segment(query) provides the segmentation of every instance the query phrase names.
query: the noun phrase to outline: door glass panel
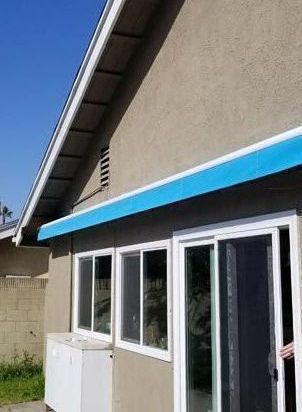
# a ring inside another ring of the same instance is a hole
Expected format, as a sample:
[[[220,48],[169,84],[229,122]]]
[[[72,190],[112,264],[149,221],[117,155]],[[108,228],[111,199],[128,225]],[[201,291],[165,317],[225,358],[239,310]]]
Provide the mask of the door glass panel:
[[[129,342],[138,343],[140,342],[140,255],[134,255],[131,254],[123,256],[123,265],[122,288],[122,339]]]
[[[78,327],[87,330],[91,330],[92,310],[92,258],[85,259],[81,259],[79,263],[79,289],[78,306],[79,310],[78,315]]]
[[[215,345],[214,298],[214,267],[213,263],[214,249],[212,245],[189,247],[185,249],[185,268],[186,290],[186,314],[187,366],[187,408],[189,412],[207,412],[216,410],[216,379],[215,372],[216,368],[215,363]]]
[[[271,235],[232,239],[219,242],[220,311],[221,351],[222,411],[266,412],[277,411],[277,395],[275,342],[274,319],[272,261],[272,246]]]
[[[166,350],[167,348],[167,250],[155,250],[153,251],[144,252],[143,257],[143,282],[144,289],[143,302],[144,314],[143,318],[144,328],[144,345],[155,347]]]
[[[112,263],[112,259],[111,254],[107,256],[100,256],[95,258],[95,276],[94,299],[94,326],[93,330],[100,333],[109,334],[111,333],[111,281]]]

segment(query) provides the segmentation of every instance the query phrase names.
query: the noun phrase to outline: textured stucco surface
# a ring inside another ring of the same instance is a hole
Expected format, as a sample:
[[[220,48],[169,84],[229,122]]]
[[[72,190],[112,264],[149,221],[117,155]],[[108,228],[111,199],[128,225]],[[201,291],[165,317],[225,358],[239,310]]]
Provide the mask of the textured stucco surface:
[[[16,275],[39,276],[47,277],[49,252],[48,248],[20,247],[16,247],[14,243],[12,243],[12,238],[9,238],[0,240],[0,275]]]
[[[161,361],[116,348],[114,351],[114,375],[113,398],[113,412],[120,412],[129,411],[134,412],[152,412],[156,411],[173,412],[173,375],[171,363]]]
[[[70,239],[61,238],[51,244],[51,253],[49,261],[49,281],[46,289],[45,302],[45,333],[60,332],[65,332],[70,330],[71,296],[71,255],[70,257],[71,246]]]
[[[289,1],[265,0],[231,1],[193,0],[167,0],[158,14],[153,29],[135,58],[112,105],[100,127],[99,135],[95,139],[66,200],[68,209],[73,201],[99,188],[99,148],[109,141],[111,149],[110,191],[99,193],[77,206],[77,210],[173,174],[287,130],[301,124],[302,76],[300,68],[302,61],[302,3],[297,0]]]

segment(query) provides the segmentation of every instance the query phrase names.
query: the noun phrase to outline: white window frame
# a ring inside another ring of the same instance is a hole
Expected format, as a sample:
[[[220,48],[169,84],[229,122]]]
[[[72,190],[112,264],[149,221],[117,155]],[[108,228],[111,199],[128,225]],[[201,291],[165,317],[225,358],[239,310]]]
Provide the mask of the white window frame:
[[[115,254],[114,248],[108,248],[104,249],[80,253],[74,255],[75,260],[74,265],[74,272],[75,276],[74,283],[73,306],[73,332],[77,333],[84,336],[100,340],[111,343],[113,334],[113,327],[114,298],[114,276]],[[93,329],[94,319],[94,302],[95,268],[95,259],[102,256],[111,256],[112,259],[111,264],[111,329],[110,334],[106,334],[99,332],[91,331],[84,329],[78,327],[78,310],[79,288],[79,278],[80,260],[87,258],[92,258],[92,278],[93,276],[92,285],[92,311],[91,324]]]
[[[171,240],[165,240],[161,241],[151,242],[122,247],[116,249],[116,327],[115,331],[116,335],[116,347],[127,350],[168,362],[171,362],[171,349],[172,345],[171,336],[171,318],[172,314],[171,305]],[[142,260],[143,253],[156,250],[163,250],[164,248],[167,252],[167,339],[168,349],[166,350],[151,347],[143,344],[143,267]],[[121,334],[122,324],[122,262],[123,256],[137,251],[140,255],[140,284],[141,288],[140,313],[140,343],[134,343],[122,340]]]
[[[186,397],[186,384],[185,341],[185,326],[183,313],[184,283],[183,251],[185,247],[200,244],[216,244],[219,240],[257,234],[271,233],[278,254],[278,229],[285,227],[289,228],[291,263],[292,300],[294,317],[293,322],[295,349],[296,395],[297,410],[302,410],[302,395],[301,391],[302,385],[302,345],[301,314],[301,297],[300,293],[301,283],[300,278],[299,243],[299,221],[295,209],[290,211],[231,221],[174,232],[173,237],[173,320],[174,328],[173,332],[174,362],[174,412],[187,412]],[[221,412],[220,352],[220,333],[219,296],[218,271],[218,248],[215,247],[215,289],[216,313],[217,377],[217,412]],[[274,285],[275,293],[275,315],[280,318],[282,309],[278,297],[278,289],[281,282],[275,279]],[[284,398],[278,398],[279,411],[283,412]],[[280,357],[277,361],[279,368],[281,362]],[[277,273],[279,268],[274,268]],[[276,336],[277,341],[281,336]]]

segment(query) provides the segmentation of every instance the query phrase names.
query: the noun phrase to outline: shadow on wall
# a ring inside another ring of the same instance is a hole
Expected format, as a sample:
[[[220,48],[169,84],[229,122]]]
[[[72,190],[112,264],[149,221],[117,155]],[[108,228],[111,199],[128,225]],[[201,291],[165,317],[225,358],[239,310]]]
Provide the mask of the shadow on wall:
[[[24,247],[16,247],[11,238],[8,238],[0,240],[0,276],[8,275],[37,276],[47,275],[48,271],[48,248]]]
[[[302,194],[300,189],[302,182],[301,167],[284,173],[280,173],[264,179],[236,186],[231,188],[186,200],[175,204],[151,210],[111,222],[73,233],[73,247],[74,253],[108,248],[113,246],[118,247],[170,238],[173,236],[173,232],[180,230],[237,219],[295,209],[300,217],[301,215]],[[67,236],[60,238],[62,243],[67,243]]]
[[[289,210],[297,210],[297,215],[301,216],[302,193],[300,189],[302,182],[301,167],[284,173],[280,173],[263,179],[239,185],[223,190],[199,196],[176,203],[131,216],[112,223],[115,228],[114,236],[116,248],[132,244],[156,241],[173,237],[173,232],[206,225],[257,216]],[[97,239],[97,233],[103,232],[102,225],[90,229],[93,234],[93,239]],[[88,236],[86,236],[86,244],[88,244]]]
[[[65,236],[61,236],[57,238],[55,238],[53,242],[52,240],[50,244],[51,253],[51,257],[52,259],[61,258],[68,258],[69,255],[71,251],[72,246],[70,237],[71,236],[67,235]]]

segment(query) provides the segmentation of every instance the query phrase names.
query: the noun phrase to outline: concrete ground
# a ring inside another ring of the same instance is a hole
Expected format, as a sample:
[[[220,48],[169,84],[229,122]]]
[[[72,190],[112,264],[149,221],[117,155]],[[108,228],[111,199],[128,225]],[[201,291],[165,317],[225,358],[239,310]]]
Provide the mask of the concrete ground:
[[[46,408],[44,403],[40,401],[36,402],[24,403],[13,405],[11,405],[0,407],[0,412],[45,412]]]

